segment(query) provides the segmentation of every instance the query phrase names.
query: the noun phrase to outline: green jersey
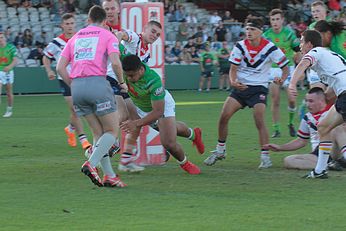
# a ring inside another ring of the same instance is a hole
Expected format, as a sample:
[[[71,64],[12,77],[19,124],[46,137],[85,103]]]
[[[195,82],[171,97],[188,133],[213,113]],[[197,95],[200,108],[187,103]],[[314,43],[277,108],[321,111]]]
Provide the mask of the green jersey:
[[[229,56],[227,58],[223,58],[219,57],[219,64],[221,69],[226,69],[230,67],[229,59],[230,51],[228,49],[222,48],[221,48],[218,53],[220,55],[225,55]]]
[[[332,38],[330,46],[330,50],[331,50],[339,54],[346,59],[346,30],[344,30],[339,34],[337,35],[332,37]]]
[[[128,93],[130,97],[134,104],[144,112],[148,112],[152,111],[152,106],[151,101],[163,100],[165,96],[165,90],[162,84],[161,78],[155,71],[150,69],[147,65],[144,64],[145,68],[145,72],[143,76],[136,82],[129,82],[125,74],[125,80],[128,86]]]
[[[271,28],[264,32],[263,36],[272,42],[279,48],[281,49],[289,61],[289,66],[293,66],[294,64],[294,59],[293,61],[294,53],[294,48],[299,47],[300,43],[299,39],[296,36],[295,32],[285,26],[286,27],[283,27],[280,33],[276,34],[272,28]],[[273,64],[272,67],[279,67],[275,64]]]
[[[311,23],[308,27],[309,30],[314,30],[315,28],[315,24],[316,26],[317,21],[315,21]],[[331,20],[331,19],[328,15],[325,20],[328,22],[332,21]]]
[[[202,54],[201,52],[201,57],[200,61],[203,66],[203,67],[205,70],[206,71],[212,71],[214,67],[214,62],[216,59],[216,58],[212,52],[203,52]]]
[[[11,64],[13,60],[17,55],[17,51],[15,46],[11,44],[7,43],[8,44],[4,47],[0,47],[0,71],[3,71],[4,67],[5,67]]]

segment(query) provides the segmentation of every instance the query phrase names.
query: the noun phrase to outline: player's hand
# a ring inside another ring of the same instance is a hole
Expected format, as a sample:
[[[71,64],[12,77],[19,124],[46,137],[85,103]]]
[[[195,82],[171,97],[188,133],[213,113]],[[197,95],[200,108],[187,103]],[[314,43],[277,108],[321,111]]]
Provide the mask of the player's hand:
[[[280,78],[279,77],[275,77],[273,81],[274,83],[278,85],[282,85],[284,81]]]
[[[242,91],[243,90],[247,89],[248,87],[248,86],[241,83],[237,81],[231,81],[231,86],[237,89]]]
[[[121,91],[121,92],[125,92],[124,93],[128,92],[128,87],[126,83],[125,82],[118,85],[122,88]]]
[[[294,99],[295,98],[299,95],[298,94],[296,85],[290,84],[289,83],[288,90],[289,96]]]
[[[263,145],[264,150],[265,149],[268,149],[272,151],[277,152],[281,150],[280,147],[280,145],[274,144],[267,144]]]
[[[49,80],[53,80],[57,77],[56,76],[55,72],[51,70],[52,71],[50,71],[46,74],[48,74],[48,78]]]
[[[134,132],[137,128],[136,123],[132,120],[127,120],[123,122],[120,125],[121,130],[122,130],[127,133],[129,133]]]
[[[7,73],[8,72],[10,71],[10,68],[7,66],[3,68],[3,71]]]

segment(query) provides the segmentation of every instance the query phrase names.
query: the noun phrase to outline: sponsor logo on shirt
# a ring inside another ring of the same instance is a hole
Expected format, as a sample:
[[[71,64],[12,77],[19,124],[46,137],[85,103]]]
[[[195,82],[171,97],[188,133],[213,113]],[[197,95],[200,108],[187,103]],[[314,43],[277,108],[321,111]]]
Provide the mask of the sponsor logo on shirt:
[[[101,112],[99,111],[104,111],[108,109],[111,109],[111,102],[109,101],[107,101],[102,103],[96,104],[97,108],[96,111]]]
[[[74,52],[74,57],[75,61],[90,60],[94,60],[96,53],[96,51],[98,44],[99,37],[91,37],[89,38],[80,38],[76,39],[75,43]]]
[[[162,87],[158,88],[157,88],[154,93],[155,96],[159,96],[162,95],[163,91],[164,93],[164,88]]]

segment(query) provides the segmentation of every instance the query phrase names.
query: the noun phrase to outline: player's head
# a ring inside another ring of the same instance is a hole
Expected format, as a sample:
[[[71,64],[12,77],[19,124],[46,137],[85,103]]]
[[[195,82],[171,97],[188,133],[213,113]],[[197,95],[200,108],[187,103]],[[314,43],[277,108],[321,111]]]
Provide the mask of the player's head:
[[[249,16],[246,20],[245,25],[246,33],[246,37],[248,40],[253,41],[260,38],[262,36],[263,30],[264,21],[263,20],[261,17],[251,16]]]
[[[227,41],[223,41],[222,44],[223,49],[224,48],[228,48],[228,42]]]
[[[325,20],[327,16],[327,7],[324,3],[323,1],[316,1],[311,4],[311,12],[312,16],[315,21]]]
[[[314,30],[307,30],[302,33],[300,45],[300,49],[303,55],[304,54],[305,54],[315,47],[321,47],[322,45],[322,37],[320,33],[318,31]]]
[[[275,30],[281,30],[282,26],[283,28],[284,18],[284,12],[280,9],[274,9],[269,12],[269,15],[271,27]]]
[[[117,21],[119,17],[120,11],[120,6],[118,1],[116,0],[104,0],[102,4],[103,9],[106,11],[107,17],[107,22],[113,23]]]
[[[88,21],[91,25],[92,23],[99,24],[103,24],[105,22],[106,18],[106,13],[104,9],[101,7],[96,5],[92,7],[91,7],[88,14]]]
[[[64,34],[68,34],[69,35],[74,33],[75,31],[75,19],[73,14],[69,13],[66,13],[62,15],[61,20],[61,27],[63,31]]]
[[[154,43],[160,36],[162,31],[162,27],[160,23],[152,20],[153,21],[149,21],[144,28],[143,34],[142,35],[145,42],[145,43],[150,44]]]
[[[4,33],[2,32],[0,32],[0,47],[2,47],[6,46],[6,38]]]
[[[340,22],[328,22],[325,20],[321,20],[316,23],[314,28],[321,33],[324,47],[329,47],[333,36],[342,33],[344,29],[344,24]]]
[[[122,67],[127,78],[130,82],[136,82],[143,76],[145,71],[145,67],[141,61],[138,56],[134,55],[127,55],[129,56],[125,56],[122,61]]]
[[[305,97],[306,104],[308,109],[310,113],[316,113],[322,111],[326,106],[326,97],[322,88],[318,87],[314,87],[309,90]]]

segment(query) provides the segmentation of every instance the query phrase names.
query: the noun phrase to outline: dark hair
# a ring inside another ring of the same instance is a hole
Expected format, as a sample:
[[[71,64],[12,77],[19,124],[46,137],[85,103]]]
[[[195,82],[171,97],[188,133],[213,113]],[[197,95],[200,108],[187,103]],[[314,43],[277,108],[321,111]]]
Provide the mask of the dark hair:
[[[322,88],[318,87],[315,87],[311,88],[308,92],[308,94],[315,94],[313,93],[318,94],[323,94],[324,96],[324,90]]]
[[[253,27],[255,27],[262,30],[264,23],[263,19],[262,18],[262,17],[253,16],[249,16],[246,18],[245,25]]]
[[[302,35],[304,37],[304,41],[307,42],[312,42],[310,43],[314,46],[312,47],[322,47],[322,37],[320,33],[318,31],[314,30],[307,30],[303,32]]]
[[[277,14],[279,14],[283,17],[284,16],[284,12],[280,9],[276,8],[277,9],[273,9],[269,12],[269,16],[273,16]]]
[[[153,20],[150,21],[146,24],[152,26],[157,26],[158,28],[162,29],[162,25],[157,21]]]
[[[337,35],[343,32],[344,28],[345,25],[341,22],[338,22],[334,21],[328,22],[325,20],[321,20],[317,22],[314,27],[317,31],[321,32],[321,33],[329,31],[334,35]]]
[[[74,18],[74,15],[70,13],[67,13],[63,14],[61,18],[63,22],[64,21],[67,20],[71,18]]]
[[[106,18],[106,14],[105,10],[101,7],[97,5],[94,5],[94,6],[90,8],[88,15],[89,19],[94,23],[102,23]]]
[[[140,69],[143,65],[139,57],[135,55],[127,55],[129,56],[125,56],[122,61],[122,67],[125,72],[130,71],[136,71]]]

